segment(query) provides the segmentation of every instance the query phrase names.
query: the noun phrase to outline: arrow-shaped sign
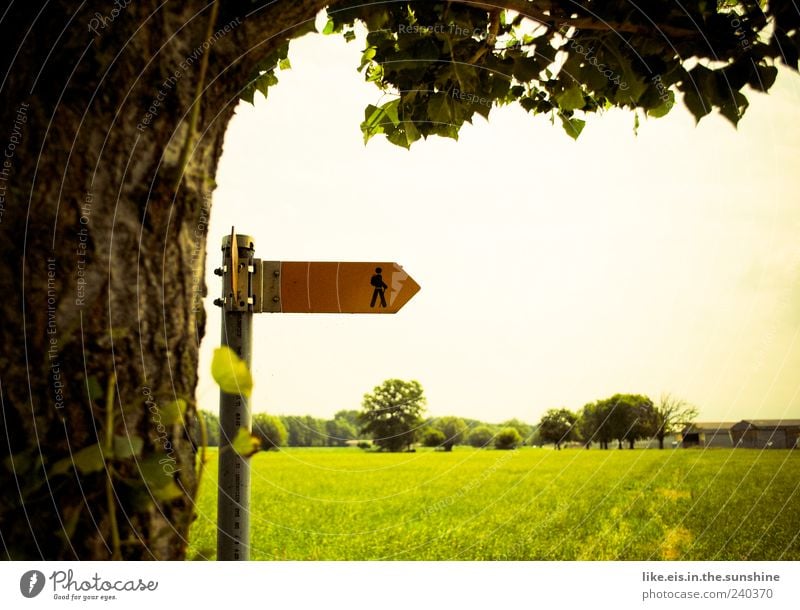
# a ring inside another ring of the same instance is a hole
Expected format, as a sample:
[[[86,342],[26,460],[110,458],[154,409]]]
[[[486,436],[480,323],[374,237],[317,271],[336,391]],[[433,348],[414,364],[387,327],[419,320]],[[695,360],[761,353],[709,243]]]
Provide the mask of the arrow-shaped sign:
[[[397,313],[421,288],[398,264],[391,262],[287,262],[261,261],[256,259],[253,274],[253,312],[305,313],[365,313],[380,314]]]

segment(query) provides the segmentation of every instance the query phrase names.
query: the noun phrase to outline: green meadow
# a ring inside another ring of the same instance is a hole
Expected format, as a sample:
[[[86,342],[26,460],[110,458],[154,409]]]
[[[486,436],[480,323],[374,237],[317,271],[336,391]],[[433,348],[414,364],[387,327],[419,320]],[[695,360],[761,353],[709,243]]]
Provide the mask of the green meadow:
[[[252,459],[251,558],[257,560],[800,560],[800,452],[777,450],[562,450],[524,448],[514,451],[478,450],[458,446],[452,453],[422,449],[414,453],[375,453],[353,448],[288,449],[258,454]],[[217,451],[209,450],[188,556],[195,559],[215,558]]]

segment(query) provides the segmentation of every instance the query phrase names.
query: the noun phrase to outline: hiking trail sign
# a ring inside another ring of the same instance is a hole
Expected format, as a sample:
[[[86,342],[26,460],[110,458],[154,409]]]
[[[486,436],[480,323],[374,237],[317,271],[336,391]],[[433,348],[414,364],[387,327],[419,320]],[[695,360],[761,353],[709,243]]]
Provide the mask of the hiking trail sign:
[[[238,234],[233,230],[222,242],[223,265],[214,272],[222,278],[222,296],[213,302],[224,310],[221,343],[229,347],[252,369],[252,319],[254,313],[321,313],[392,314],[398,312],[421,288],[396,262],[293,262],[263,261],[254,257],[254,240],[250,236]],[[219,456],[217,560],[248,560],[250,548],[250,459],[231,450],[231,442],[242,428],[252,431],[249,397],[220,391],[220,441]]]
[[[308,313],[338,313],[375,314],[396,313],[418,292],[419,286],[397,263],[389,262],[284,262],[260,261],[256,260],[253,276],[253,312]]]

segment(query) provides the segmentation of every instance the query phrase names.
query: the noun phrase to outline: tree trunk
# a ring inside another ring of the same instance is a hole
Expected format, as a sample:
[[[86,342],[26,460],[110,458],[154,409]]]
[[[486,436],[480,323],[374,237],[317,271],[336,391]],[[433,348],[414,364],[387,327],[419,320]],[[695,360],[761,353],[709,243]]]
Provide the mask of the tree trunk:
[[[628,441],[629,445],[629,449],[632,450],[634,449],[635,441],[635,439],[629,439]]]
[[[658,436],[659,445],[659,449],[663,450],[664,448],[664,436]]]
[[[13,3],[0,24],[4,47],[17,53],[4,53],[0,136],[5,155],[0,161],[0,282],[5,294],[0,306],[0,394],[4,418],[0,431],[0,468],[3,496],[0,502],[0,554],[9,559],[178,559],[185,556],[196,483],[195,452],[188,436],[195,419],[198,349],[205,325],[203,273],[211,191],[226,125],[257,60],[286,40],[268,36],[313,17],[324,3],[304,1],[265,10],[248,20],[202,2],[171,3],[166,11],[156,2],[109,3],[96,1],[76,12],[72,1],[50,2],[40,15],[38,3]],[[169,405],[178,399],[188,405],[182,420]],[[200,84],[202,96],[195,119],[190,111]],[[203,55],[208,57],[207,73],[203,79]]]

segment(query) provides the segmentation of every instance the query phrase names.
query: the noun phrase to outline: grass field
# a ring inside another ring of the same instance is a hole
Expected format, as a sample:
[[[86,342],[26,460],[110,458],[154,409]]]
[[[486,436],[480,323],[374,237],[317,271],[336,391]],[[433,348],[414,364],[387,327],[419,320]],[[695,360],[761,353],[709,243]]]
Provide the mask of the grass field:
[[[563,450],[527,448],[507,452],[458,448],[451,453],[424,450],[408,454],[381,454],[349,449],[294,449],[258,454],[252,460],[252,560],[659,560],[800,560],[800,453],[780,450]],[[198,503],[199,516],[191,531],[190,558],[214,558],[216,533],[216,452],[211,452]]]

